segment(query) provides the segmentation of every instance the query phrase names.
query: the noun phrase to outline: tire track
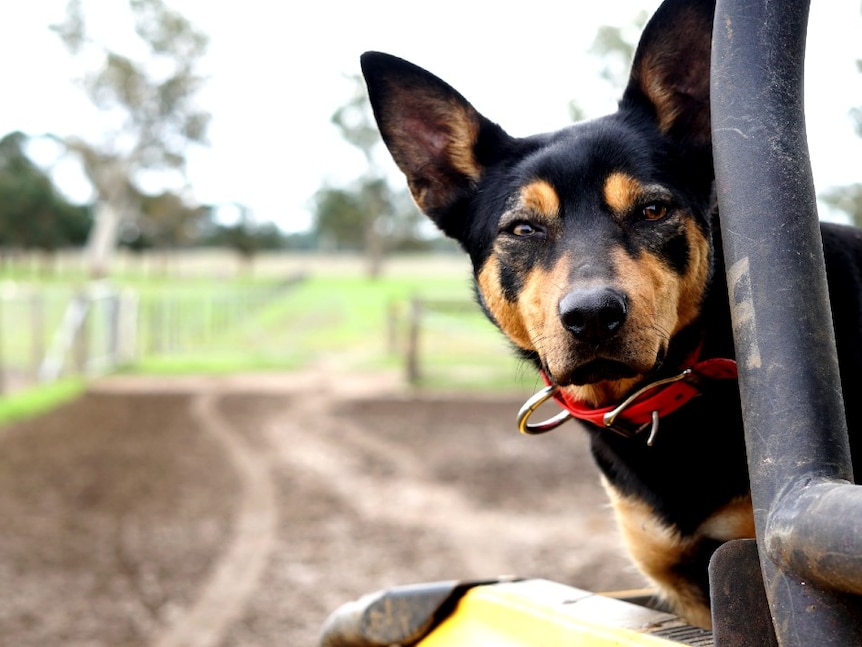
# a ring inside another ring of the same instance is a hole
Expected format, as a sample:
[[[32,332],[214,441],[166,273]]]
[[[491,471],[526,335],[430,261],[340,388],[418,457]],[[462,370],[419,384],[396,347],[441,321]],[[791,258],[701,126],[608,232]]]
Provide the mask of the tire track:
[[[153,642],[154,647],[216,647],[233,623],[241,618],[250,597],[255,591],[275,545],[277,519],[278,515],[275,488],[267,459],[237,434],[218,412],[219,391],[208,391],[193,397],[190,411],[196,420],[223,448],[232,461],[243,484],[243,493],[231,541],[215,564],[196,601]]]
[[[488,508],[468,499],[459,487],[436,480],[428,474],[428,467],[416,453],[368,433],[343,418],[333,419],[321,402],[311,396],[294,405],[291,420],[281,419],[264,429],[275,458],[291,472],[305,474],[322,482],[350,508],[367,520],[436,533],[446,537],[451,545],[458,547],[457,558],[465,576],[479,578],[510,575],[515,563],[532,553],[537,553],[549,542],[565,545],[572,535],[572,518],[563,514],[552,519],[546,514],[531,515],[523,511],[516,521],[510,512]],[[369,455],[386,458],[395,470],[386,476],[365,473],[362,458]],[[610,529],[611,519],[600,506],[583,520]],[[315,419],[315,433],[309,434],[300,421]],[[496,542],[489,538],[506,536],[506,542]],[[614,551],[614,544],[609,542],[608,552]]]

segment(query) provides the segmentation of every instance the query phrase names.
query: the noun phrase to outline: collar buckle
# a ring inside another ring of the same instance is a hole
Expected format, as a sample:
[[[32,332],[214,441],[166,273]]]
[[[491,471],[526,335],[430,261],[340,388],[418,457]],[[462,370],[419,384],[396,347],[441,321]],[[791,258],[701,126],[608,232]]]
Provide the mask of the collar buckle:
[[[690,379],[693,373],[692,368],[687,368],[679,374],[650,383],[637,390],[629,396],[618,406],[604,414],[602,420],[605,427],[612,428],[617,418],[621,414],[629,407],[647,393],[655,389],[680,381]],[[639,428],[635,434],[640,433],[649,423]],[[657,418],[658,412],[653,411],[653,418]],[[657,428],[657,422],[653,421],[653,426]]]
[[[652,390],[661,388],[673,383],[692,379],[693,370],[689,368],[676,375],[653,382],[634,392],[619,405],[602,416],[602,422],[604,427],[626,438],[633,438],[649,427],[650,431],[646,442],[647,446],[652,447],[656,439],[659,428],[660,415],[658,410],[653,410],[650,415],[650,420],[637,427],[632,427],[628,425],[621,425],[617,423],[617,418],[630,406]]]

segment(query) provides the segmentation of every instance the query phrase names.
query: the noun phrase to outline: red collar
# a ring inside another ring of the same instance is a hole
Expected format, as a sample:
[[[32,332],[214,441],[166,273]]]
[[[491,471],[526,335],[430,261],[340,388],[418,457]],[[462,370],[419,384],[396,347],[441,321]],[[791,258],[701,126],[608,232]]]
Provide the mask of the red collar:
[[[538,393],[525,403],[518,415],[519,428],[523,433],[534,434],[549,431],[572,417],[610,430],[630,438],[652,425],[649,444],[653,439],[658,428],[658,419],[676,411],[702,392],[701,387],[704,381],[737,379],[736,361],[720,358],[714,358],[696,362],[677,375],[652,382],[640,388],[619,404],[605,407],[594,408],[573,398],[567,393],[551,383],[543,371],[542,375],[548,387]],[[552,398],[564,409],[562,413],[544,422],[532,424],[528,422],[530,415],[544,402]]]

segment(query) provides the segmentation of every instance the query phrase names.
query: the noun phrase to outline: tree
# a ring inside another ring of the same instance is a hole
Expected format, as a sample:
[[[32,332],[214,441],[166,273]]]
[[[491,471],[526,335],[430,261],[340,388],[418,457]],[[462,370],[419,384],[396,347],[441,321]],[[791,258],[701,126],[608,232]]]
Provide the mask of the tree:
[[[395,190],[382,178],[375,179],[363,178],[346,187],[324,185],[314,196],[313,210],[315,215],[314,234],[322,247],[340,251],[367,251],[368,227],[372,226],[379,246],[376,250],[382,256],[391,251],[417,251],[430,249],[434,246],[433,241],[441,238],[436,230],[427,226],[429,221],[420,213],[406,190]],[[368,221],[375,207],[379,210],[372,223]]]
[[[366,171],[360,179],[355,203],[359,210],[354,213],[362,224],[362,238],[368,262],[368,272],[371,277],[377,277],[381,271],[384,247],[381,231],[380,220],[386,216],[385,182],[382,178],[382,171],[374,158],[374,152],[380,141],[380,137],[369,109],[369,105],[363,83],[357,75],[353,78],[354,90],[352,97],[332,115],[331,122],[337,126],[346,141],[360,150],[366,160]]]
[[[227,205],[238,211],[237,221],[227,224],[216,222],[214,217],[215,209],[210,209],[206,223],[206,230],[197,242],[202,245],[211,246],[226,247],[236,252],[243,265],[248,271],[251,267],[255,256],[262,250],[271,250],[284,249],[286,245],[286,235],[273,223],[256,223],[250,209],[245,205],[234,203]]]
[[[265,223],[257,225],[249,221],[241,221],[227,225],[217,225],[215,229],[211,234],[201,241],[201,243],[230,249],[235,252],[246,271],[250,271],[256,255],[263,250],[278,250],[287,248],[286,237],[274,223]]]
[[[166,191],[156,195],[146,195],[141,197],[141,216],[144,223],[149,226],[150,236],[156,247],[166,247],[171,248],[187,246],[193,243],[196,237],[197,226],[203,214],[205,208],[188,205],[181,196],[173,192]]]
[[[639,36],[649,17],[647,12],[642,11],[628,26],[622,28],[615,26],[601,26],[598,30],[588,52],[600,60],[599,74],[617,98],[627,84],[629,71]],[[588,117],[588,112],[576,99],[569,102],[569,111],[572,121],[580,121]]]
[[[50,254],[63,247],[83,245],[91,225],[90,211],[87,207],[72,204],[57,191],[48,175],[31,161],[24,150],[28,137],[20,132],[13,132],[0,139],[0,245],[7,248],[38,249]]]
[[[820,197],[826,204],[844,212],[856,226],[862,227],[862,182],[844,186],[834,187],[821,194]]]
[[[647,12],[641,11],[630,24],[628,28],[622,28],[614,26],[604,26],[600,27],[590,49],[592,54],[601,58],[602,63],[601,76],[616,89],[623,89],[627,83],[630,66],[634,56],[638,36],[642,31],[649,17]]]
[[[123,221],[134,221],[139,214],[144,191],[140,189],[141,178],[148,172],[159,172],[185,183],[185,152],[189,144],[205,144],[209,114],[196,106],[194,98],[206,80],[196,71],[209,40],[180,14],[168,7],[163,0],[128,0],[138,44],[146,53],[140,60],[107,48],[90,38],[81,0],[68,0],[65,21],[52,27],[72,55],[87,60],[100,59],[99,67],[83,74],[80,85],[113,127],[107,129],[100,141],[89,141],[73,136],[58,137],[70,153],[77,156],[97,195],[96,220],[88,244],[92,275],[101,276],[109,271],[111,253],[116,244]]]
[[[862,182],[849,185],[833,187],[819,196],[827,204],[847,214],[855,225],[862,227]],[[858,136],[862,137],[862,106],[851,108],[850,114],[855,122],[855,129]],[[857,70],[862,74],[862,60],[857,60]]]
[[[324,247],[341,250],[359,250],[363,248],[363,243],[367,226],[368,214],[362,202],[360,190],[337,187],[323,186],[314,196],[315,232]]]
[[[382,141],[372,116],[364,85],[360,77],[356,76],[353,80],[355,89],[350,99],[333,114],[331,121],[339,130],[346,141],[361,151],[366,163],[366,171],[348,187],[323,186],[315,196],[315,232],[321,240],[341,249],[363,249],[366,255],[369,276],[376,277],[380,274],[385,253],[395,240],[394,233],[405,232],[404,219],[418,221],[418,213],[410,200],[406,200],[407,190],[393,190],[387,182],[385,172],[377,160],[376,153]],[[404,203],[411,205],[405,210]]]

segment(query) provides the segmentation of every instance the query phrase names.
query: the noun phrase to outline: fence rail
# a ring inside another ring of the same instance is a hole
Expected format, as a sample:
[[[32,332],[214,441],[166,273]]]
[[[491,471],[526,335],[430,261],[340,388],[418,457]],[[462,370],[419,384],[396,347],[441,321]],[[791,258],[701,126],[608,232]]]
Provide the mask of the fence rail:
[[[181,288],[153,293],[141,293],[104,282],[95,282],[76,289],[68,286],[34,285],[9,282],[0,283],[0,395],[70,376],[96,376],[143,357],[203,350],[235,329],[248,314],[270,302],[281,292],[297,281],[298,277],[279,283],[226,287],[210,291],[191,288]]]
[[[474,303],[467,299],[442,299],[415,295],[405,304],[393,304],[390,308],[388,331],[390,349],[402,354],[406,381],[413,386],[431,385],[459,389],[463,388],[504,387],[514,389],[529,389],[536,385],[533,372],[526,369],[515,356],[502,335],[492,330],[493,326]]]

